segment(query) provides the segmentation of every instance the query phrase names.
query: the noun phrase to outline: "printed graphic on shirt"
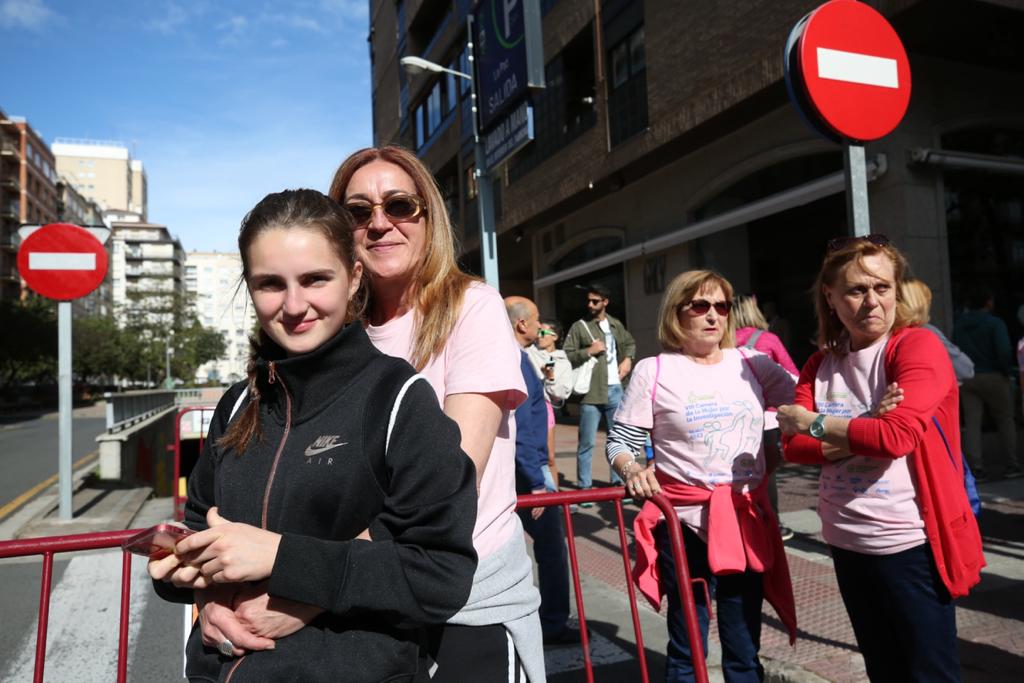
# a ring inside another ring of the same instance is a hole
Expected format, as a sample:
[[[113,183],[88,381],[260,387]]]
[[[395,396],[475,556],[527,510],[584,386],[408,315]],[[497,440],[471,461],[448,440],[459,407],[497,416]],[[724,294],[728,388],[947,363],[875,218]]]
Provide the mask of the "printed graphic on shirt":
[[[827,543],[852,551],[872,554],[899,552],[924,541],[923,522],[917,505],[914,478],[909,463],[914,455],[895,458],[854,455],[822,466],[819,482],[819,511],[822,521],[822,535]],[[842,356],[826,358],[819,369],[814,389],[816,410],[826,415],[851,419],[871,416],[884,395],[888,381],[884,362],[885,338],[871,346]]]
[[[835,462],[832,467],[823,468],[820,478],[819,486],[820,492],[829,492],[833,499],[844,495],[886,498],[892,493],[892,482],[888,473],[889,469],[887,462],[880,459],[858,456],[853,456],[844,460]],[[874,408],[866,404],[850,391],[829,390],[816,402],[819,412],[826,415],[851,419],[855,417],[870,417]]]
[[[322,454],[346,445],[349,443],[340,441],[340,435],[324,435],[319,437],[305,449],[304,454],[307,464],[321,464],[329,466],[334,464],[334,456],[325,456]]]
[[[688,476],[713,483],[719,483],[760,477],[755,459],[760,447],[760,437],[763,427],[763,412],[760,406],[748,400],[738,400],[730,401],[717,392],[706,394],[691,392],[687,398],[684,410],[685,428],[693,444],[703,444],[703,452],[699,470],[686,467]]]

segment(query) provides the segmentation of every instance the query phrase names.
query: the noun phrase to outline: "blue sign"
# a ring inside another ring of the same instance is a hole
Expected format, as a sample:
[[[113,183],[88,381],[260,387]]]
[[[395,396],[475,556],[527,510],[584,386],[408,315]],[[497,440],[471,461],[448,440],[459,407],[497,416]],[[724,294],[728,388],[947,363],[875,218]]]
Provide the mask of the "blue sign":
[[[527,99],[523,99],[519,106],[512,110],[486,133],[483,139],[485,159],[485,171],[489,172],[496,166],[534,139],[533,110]]]
[[[539,5],[538,0],[481,0],[473,16],[473,33],[480,129],[485,130],[492,126],[503,113],[523,100],[530,87],[544,87],[543,51]]]

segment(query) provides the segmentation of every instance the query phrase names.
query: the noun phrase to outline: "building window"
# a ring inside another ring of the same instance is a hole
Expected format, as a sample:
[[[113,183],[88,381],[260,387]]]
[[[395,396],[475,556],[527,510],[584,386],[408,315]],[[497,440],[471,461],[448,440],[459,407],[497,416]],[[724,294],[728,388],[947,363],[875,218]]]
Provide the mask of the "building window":
[[[611,145],[613,147],[647,127],[648,117],[646,82],[646,67],[644,37],[644,28],[642,24],[612,46],[608,53],[608,113]]]
[[[535,141],[514,156],[509,167],[510,180],[514,182],[596,124],[593,35],[592,27],[588,24],[545,67],[546,89],[534,93],[534,111]]]

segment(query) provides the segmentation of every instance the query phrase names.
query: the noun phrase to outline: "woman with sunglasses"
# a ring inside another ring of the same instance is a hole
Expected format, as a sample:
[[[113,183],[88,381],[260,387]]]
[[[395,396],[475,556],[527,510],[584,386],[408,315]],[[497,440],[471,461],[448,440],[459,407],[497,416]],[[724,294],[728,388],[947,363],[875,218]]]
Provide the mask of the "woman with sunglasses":
[[[414,154],[400,147],[388,146],[357,151],[341,164],[331,184],[330,195],[346,206],[355,219],[355,245],[369,282],[369,299],[363,318],[369,338],[384,353],[406,359],[429,381],[444,412],[461,427],[462,447],[476,466],[479,505],[473,543],[480,560],[469,601],[438,634],[432,653],[437,665],[433,682],[510,680],[509,669],[524,668],[531,681],[544,681],[543,641],[538,611],[540,597],[533,583],[532,563],[527,554],[521,522],[515,513],[516,493],[514,410],[527,396],[521,369],[521,351],[510,327],[503,300],[496,290],[462,272],[457,266],[453,232],[441,193],[432,175]],[[529,482],[532,490],[544,490],[545,481]]]
[[[527,355],[539,379],[543,381],[545,399],[548,417],[547,443],[548,447],[548,472],[551,478],[547,483],[548,491],[557,491],[559,479],[555,457],[554,442],[555,415],[554,407],[561,407],[571,394],[572,386],[572,367],[564,351],[556,347],[561,336],[562,326],[556,319],[543,319],[540,324],[536,343],[526,349]]]
[[[810,358],[801,372],[794,404],[779,408],[778,415],[787,461],[820,465],[818,510],[824,539],[830,547],[838,583],[871,681],[958,681],[960,677],[954,598],[963,596],[978,582],[984,562],[980,534],[965,491],[960,444],[957,383],[946,349],[931,331],[908,325],[912,320],[899,292],[907,267],[904,256],[881,235],[832,240],[814,286],[820,351]],[[902,401],[892,407],[885,404],[895,391],[902,392]]]
[[[441,413],[430,387],[408,364],[377,351],[356,319],[362,267],[355,259],[351,216],[337,203],[314,190],[291,190],[266,196],[243,220],[238,239],[244,280],[260,324],[246,380],[229,388],[215,410],[205,448],[189,479],[184,521],[196,532],[180,541],[174,555],[148,563],[159,594],[176,602],[196,602],[202,609],[186,646],[186,677],[200,681],[427,681],[423,630],[457,612],[468,597],[476,564],[471,535],[476,505],[474,471],[460,449],[458,427]]]
[[[779,365],[761,353],[735,348],[731,283],[714,271],[694,270],[675,277],[661,301],[658,337],[664,352],[638,362],[618,413],[606,447],[609,461],[625,482],[627,495],[641,500],[662,492],[676,505],[677,518],[665,522],[655,504],[647,502],[634,523],[637,553],[634,579],[656,610],[665,595],[668,600],[667,682],[694,680],[690,645],[676,581],[675,564],[668,540],[667,522],[681,525],[691,577],[705,579],[717,603],[724,678],[731,683],[764,680],[759,656],[762,601],[768,598],[795,639],[795,615],[789,573],[776,517],[768,501],[765,484],[768,473],[762,446],[764,410],[792,401],[795,379]],[[703,647],[706,656],[709,614],[702,589],[693,588]],[[636,462],[650,433],[655,457],[651,466]]]

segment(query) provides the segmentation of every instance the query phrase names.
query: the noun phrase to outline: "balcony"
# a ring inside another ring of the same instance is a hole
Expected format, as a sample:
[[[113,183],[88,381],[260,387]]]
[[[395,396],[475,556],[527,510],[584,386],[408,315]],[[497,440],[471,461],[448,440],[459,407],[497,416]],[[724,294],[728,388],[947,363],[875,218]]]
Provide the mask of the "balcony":
[[[20,160],[21,156],[19,146],[13,143],[4,141],[6,142],[0,143],[0,156],[7,157],[13,157],[16,159]]]
[[[20,184],[17,178],[11,177],[0,180],[0,189],[15,191],[20,191]]]
[[[0,218],[9,218],[17,220],[20,220],[20,201],[12,201],[5,205],[0,205]]]

